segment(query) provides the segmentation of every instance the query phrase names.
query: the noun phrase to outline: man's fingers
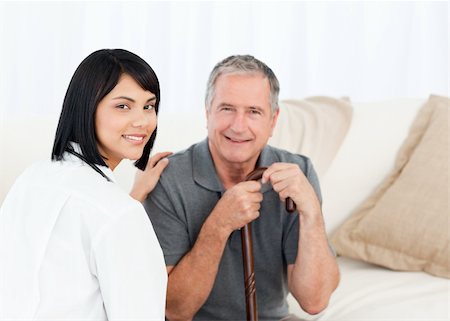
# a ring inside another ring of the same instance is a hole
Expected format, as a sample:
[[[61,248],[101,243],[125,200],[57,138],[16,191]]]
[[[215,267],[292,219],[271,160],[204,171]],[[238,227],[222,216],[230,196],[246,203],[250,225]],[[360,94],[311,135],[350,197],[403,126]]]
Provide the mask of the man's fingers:
[[[276,172],[281,170],[285,168],[290,165],[283,163],[274,163],[263,173],[262,180],[261,180],[263,184],[269,181],[271,176]]]
[[[287,179],[299,172],[299,167],[296,165],[288,163],[274,163],[264,172],[262,178],[262,182],[263,184],[269,181],[271,181],[272,184],[281,180]]]
[[[261,183],[257,181],[246,181],[246,182],[239,183],[242,184],[245,190],[245,191],[250,192],[255,192],[260,191],[261,187]]]

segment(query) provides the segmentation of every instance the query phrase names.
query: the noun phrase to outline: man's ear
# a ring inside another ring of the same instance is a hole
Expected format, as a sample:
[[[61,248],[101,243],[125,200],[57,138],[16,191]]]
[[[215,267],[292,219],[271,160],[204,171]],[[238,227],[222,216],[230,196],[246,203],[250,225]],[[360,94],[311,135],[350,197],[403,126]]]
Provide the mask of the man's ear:
[[[278,118],[280,110],[278,107],[274,113],[273,112],[271,123],[272,121],[271,126],[271,132],[270,137],[272,137],[274,129],[277,123]]]
[[[211,111],[207,108],[209,107],[205,105],[205,109],[206,123],[206,128],[208,128],[209,112]]]

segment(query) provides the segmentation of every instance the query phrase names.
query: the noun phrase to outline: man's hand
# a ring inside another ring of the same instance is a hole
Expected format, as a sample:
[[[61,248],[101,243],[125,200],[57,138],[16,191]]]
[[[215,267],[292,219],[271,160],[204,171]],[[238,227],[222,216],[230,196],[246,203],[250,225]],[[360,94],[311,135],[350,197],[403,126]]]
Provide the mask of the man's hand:
[[[274,189],[279,195],[283,202],[288,196],[296,203],[299,214],[299,234],[298,253],[295,263],[288,265],[288,286],[290,291],[304,310],[311,314],[316,314],[323,310],[328,304],[331,294],[335,289],[339,281],[339,270],[334,256],[329,248],[319,201],[314,189],[297,164],[275,163],[263,173],[262,182],[270,181]]]
[[[315,213],[320,213],[320,203],[313,188],[304,174],[298,165],[289,163],[274,163],[263,173],[262,182],[263,183],[270,181],[274,190],[279,194],[280,198],[283,202],[289,197],[295,202],[299,214],[306,217],[310,216],[314,217]]]
[[[228,235],[252,221],[259,217],[260,202],[263,200],[263,196],[260,191],[261,187],[261,183],[256,181],[248,181],[237,184],[226,191],[213,210],[209,219],[214,219],[217,227],[221,228]]]
[[[204,223],[194,245],[175,266],[168,266],[169,277],[167,297],[166,317],[170,320],[191,320],[205,302],[210,294],[214,284],[220,262],[229,236],[233,231],[242,227],[259,216],[260,203],[262,200],[261,183],[254,181],[249,181],[237,184],[226,191]]]
[[[138,169],[136,173],[134,183],[130,195],[135,199],[141,202],[145,200],[148,194],[153,190],[157,183],[163,170],[165,169],[169,162],[169,161],[166,157],[172,154],[172,152],[162,152],[156,154],[150,158],[148,162],[144,171]]]

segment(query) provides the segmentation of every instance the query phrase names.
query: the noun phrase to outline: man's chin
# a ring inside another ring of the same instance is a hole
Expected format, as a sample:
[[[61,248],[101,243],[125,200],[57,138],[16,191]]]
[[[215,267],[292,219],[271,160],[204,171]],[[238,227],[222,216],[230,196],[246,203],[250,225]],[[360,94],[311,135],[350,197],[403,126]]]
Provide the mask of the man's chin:
[[[250,161],[252,157],[248,156],[238,155],[229,155],[229,156],[225,158],[227,162],[234,164],[242,164],[246,163]]]

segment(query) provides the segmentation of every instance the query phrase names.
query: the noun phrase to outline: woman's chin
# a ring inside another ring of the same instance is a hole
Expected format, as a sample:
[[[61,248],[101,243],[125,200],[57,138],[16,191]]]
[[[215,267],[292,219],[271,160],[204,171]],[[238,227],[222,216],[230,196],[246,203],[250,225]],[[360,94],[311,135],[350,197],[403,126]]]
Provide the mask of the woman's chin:
[[[140,150],[135,152],[129,153],[126,155],[125,155],[127,159],[132,160],[130,161],[135,161],[141,158],[143,153],[143,150]]]

